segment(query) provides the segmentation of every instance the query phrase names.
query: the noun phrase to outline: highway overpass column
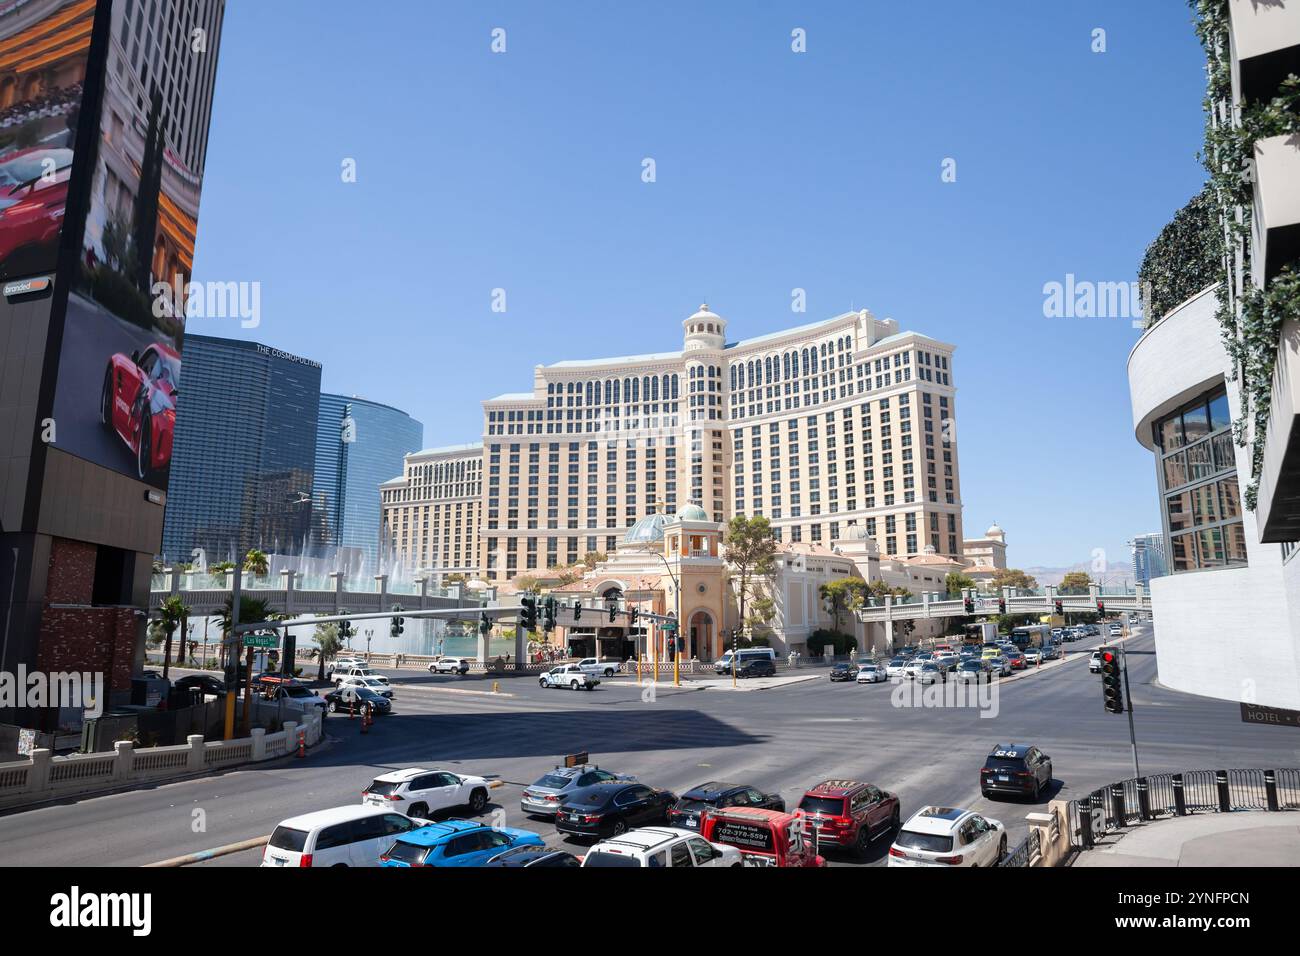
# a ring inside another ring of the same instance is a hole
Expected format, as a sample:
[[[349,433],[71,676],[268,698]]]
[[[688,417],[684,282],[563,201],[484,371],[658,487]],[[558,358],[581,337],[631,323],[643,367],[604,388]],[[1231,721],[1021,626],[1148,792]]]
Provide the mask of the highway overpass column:
[[[334,612],[336,615],[341,613],[342,609],[343,573],[339,571],[329,573],[329,577],[333,579],[334,589]]]
[[[892,609],[893,603],[893,595],[885,595],[885,602],[886,617],[885,628],[886,653],[892,656],[894,641],[894,629]]]

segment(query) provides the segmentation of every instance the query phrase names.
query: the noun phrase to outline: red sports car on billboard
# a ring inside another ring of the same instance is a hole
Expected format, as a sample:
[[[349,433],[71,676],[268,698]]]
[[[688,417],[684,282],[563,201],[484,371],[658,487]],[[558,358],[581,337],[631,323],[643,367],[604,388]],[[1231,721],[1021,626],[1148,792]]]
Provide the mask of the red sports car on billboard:
[[[103,383],[100,414],[103,424],[117,433],[135,455],[137,476],[147,482],[158,472],[169,466],[172,449],[180,368],[180,355],[168,345],[153,343],[143,353],[134,352],[129,356],[119,352],[110,359]]]
[[[66,201],[73,151],[65,148],[31,148],[14,151],[0,159],[0,263],[5,265],[7,274],[16,275],[52,268]]]

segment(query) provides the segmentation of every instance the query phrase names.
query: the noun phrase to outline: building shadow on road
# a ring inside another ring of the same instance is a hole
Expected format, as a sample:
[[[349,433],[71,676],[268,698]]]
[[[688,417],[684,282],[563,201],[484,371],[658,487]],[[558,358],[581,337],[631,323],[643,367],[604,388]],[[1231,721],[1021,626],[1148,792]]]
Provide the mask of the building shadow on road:
[[[594,762],[607,753],[749,746],[767,741],[768,735],[747,732],[697,710],[647,709],[635,712],[604,711],[594,715],[590,710],[516,713],[406,714],[378,719],[363,738],[345,716],[328,719],[325,732],[335,743],[315,761],[317,765],[352,765],[368,750],[378,759],[393,760],[398,749],[410,749],[413,760],[432,761],[472,760],[478,763],[495,759],[540,757],[553,762],[566,754],[589,752]]]

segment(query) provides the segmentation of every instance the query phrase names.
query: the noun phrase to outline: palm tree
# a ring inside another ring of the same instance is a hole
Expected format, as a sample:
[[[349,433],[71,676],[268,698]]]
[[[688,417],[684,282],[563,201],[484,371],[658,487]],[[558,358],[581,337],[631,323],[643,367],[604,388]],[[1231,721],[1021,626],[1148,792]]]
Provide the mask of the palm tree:
[[[257,549],[250,549],[247,553],[244,561],[243,570],[251,573],[257,576],[264,576],[268,573],[269,569],[268,561],[266,553]]]
[[[190,609],[182,600],[179,595],[171,595],[162,602],[159,609],[159,620],[166,635],[163,665],[163,677],[167,678],[171,659],[173,637],[177,628],[183,625],[187,618]]]
[[[317,646],[314,652],[318,660],[318,680],[324,681],[326,662],[336,656],[343,647],[343,642],[339,635],[339,626],[337,622],[327,622],[316,625],[314,636]]]

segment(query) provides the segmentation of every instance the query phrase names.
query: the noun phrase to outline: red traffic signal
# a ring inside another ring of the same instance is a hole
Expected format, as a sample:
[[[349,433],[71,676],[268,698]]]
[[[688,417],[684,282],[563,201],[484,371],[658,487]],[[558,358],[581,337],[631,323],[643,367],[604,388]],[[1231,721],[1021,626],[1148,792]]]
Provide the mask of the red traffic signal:
[[[1099,649],[1102,679],[1103,697],[1105,710],[1109,713],[1119,714],[1124,712],[1124,702],[1121,681],[1119,655],[1113,648],[1103,647]]]

